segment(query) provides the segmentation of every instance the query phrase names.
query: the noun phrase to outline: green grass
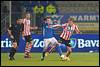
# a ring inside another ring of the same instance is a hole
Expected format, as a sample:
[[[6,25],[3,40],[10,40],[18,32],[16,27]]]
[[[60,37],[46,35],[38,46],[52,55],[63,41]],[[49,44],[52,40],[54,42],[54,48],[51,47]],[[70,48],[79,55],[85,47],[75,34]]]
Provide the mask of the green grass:
[[[28,59],[25,59],[24,57],[24,53],[16,53],[15,58],[17,60],[13,61],[9,61],[8,57],[8,53],[1,53],[1,66],[99,66],[99,53],[84,53],[80,52],[82,53],[72,53],[71,58],[70,56],[71,61],[70,62],[66,61],[62,61],[57,53],[53,53],[47,56],[44,61],[39,60],[41,59],[41,53],[32,53],[32,58]]]

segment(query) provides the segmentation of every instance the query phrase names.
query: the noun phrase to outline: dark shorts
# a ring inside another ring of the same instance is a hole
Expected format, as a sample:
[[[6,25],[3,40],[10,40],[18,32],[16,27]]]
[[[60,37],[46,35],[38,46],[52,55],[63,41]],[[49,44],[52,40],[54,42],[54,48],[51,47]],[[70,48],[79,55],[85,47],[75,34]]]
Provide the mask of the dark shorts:
[[[29,36],[25,36],[26,43],[27,42],[31,42],[33,40],[31,36],[32,35],[27,35]]]
[[[71,48],[70,40],[65,40],[62,38],[60,38],[60,41],[61,43],[67,45],[65,46],[70,46]]]

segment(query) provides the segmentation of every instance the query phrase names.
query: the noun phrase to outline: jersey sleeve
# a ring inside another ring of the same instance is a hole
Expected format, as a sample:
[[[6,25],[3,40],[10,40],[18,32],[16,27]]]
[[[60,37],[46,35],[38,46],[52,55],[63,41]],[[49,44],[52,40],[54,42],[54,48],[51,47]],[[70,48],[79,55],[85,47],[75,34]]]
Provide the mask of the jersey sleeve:
[[[75,25],[75,31],[77,34],[81,32],[80,31],[77,25]]]
[[[62,24],[62,28],[65,28],[66,26],[66,24]]]
[[[24,18],[22,23],[24,24],[25,20]]]
[[[24,24],[22,22],[21,27],[21,32],[24,31]]]

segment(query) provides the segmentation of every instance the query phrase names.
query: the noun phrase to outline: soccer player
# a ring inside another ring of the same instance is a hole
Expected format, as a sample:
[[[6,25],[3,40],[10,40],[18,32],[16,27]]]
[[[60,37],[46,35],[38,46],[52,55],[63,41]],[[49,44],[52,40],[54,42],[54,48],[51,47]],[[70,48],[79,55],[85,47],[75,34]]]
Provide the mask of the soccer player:
[[[11,25],[11,27],[9,27],[8,32],[12,41],[12,47],[10,51],[9,58],[9,60],[15,60],[14,56],[16,52],[17,46],[18,48],[20,35],[22,33],[23,29],[22,19],[18,19],[16,23]]]
[[[46,17],[48,18],[45,18],[45,20],[43,24],[43,30],[44,44],[43,51],[42,55],[41,60],[45,60],[44,59],[46,52],[52,52],[50,51],[52,50],[56,47],[57,47],[59,55],[61,56],[62,55],[62,51],[59,45],[61,44],[59,43],[58,42],[54,36],[54,29],[52,28],[53,24],[52,26],[52,21],[50,17]],[[48,51],[48,48],[50,47],[52,48]]]
[[[31,27],[31,23],[30,25],[31,21],[30,20],[31,16],[30,18],[30,13],[26,13],[25,16],[25,18],[23,20],[24,28],[22,36],[23,34],[23,40],[25,38],[26,41],[25,54],[24,58],[31,58],[30,51],[32,47],[33,43],[33,40],[31,36],[31,30],[33,29],[37,29],[36,25],[35,27]]]
[[[72,47],[70,43],[70,38],[73,33],[74,30],[78,35],[80,32],[76,24],[75,25],[73,21],[74,19],[75,18],[70,18],[67,20],[69,21],[64,24],[60,25],[56,25],[55,27],[62,27],[63,29],[63,31],[60,36],[60,40],[63,41],[61,42],[67,46],[67,51],[65,55],[68,61],[69,60],[70,61],[69,57],[72,51]]]

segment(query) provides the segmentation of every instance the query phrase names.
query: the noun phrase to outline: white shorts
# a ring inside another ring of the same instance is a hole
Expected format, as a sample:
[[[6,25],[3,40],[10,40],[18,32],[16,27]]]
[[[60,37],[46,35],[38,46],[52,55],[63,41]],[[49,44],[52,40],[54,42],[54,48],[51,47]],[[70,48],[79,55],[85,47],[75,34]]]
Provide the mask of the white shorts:
[[[44,39],[44,48],[47,49],[49,45],[50,46],[57,45],[58,43],[58,42],[55,37],[51,37],[53,38]]]

